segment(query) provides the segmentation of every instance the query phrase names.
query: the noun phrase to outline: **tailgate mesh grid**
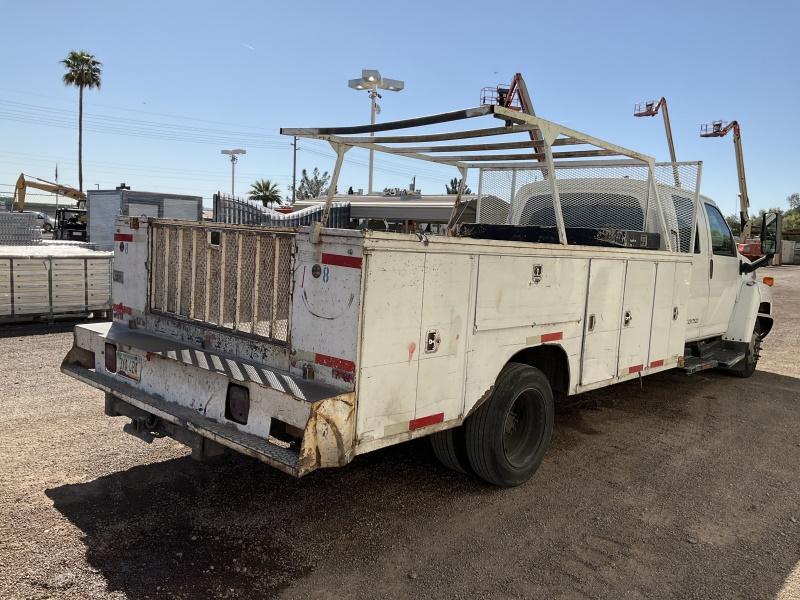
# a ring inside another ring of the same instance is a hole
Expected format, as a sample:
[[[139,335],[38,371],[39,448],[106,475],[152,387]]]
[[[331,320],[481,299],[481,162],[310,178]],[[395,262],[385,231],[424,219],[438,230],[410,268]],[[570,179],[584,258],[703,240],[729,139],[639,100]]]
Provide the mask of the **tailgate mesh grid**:
[[[156,221],[152,224],[150,252],[150,307],[151,311],[214,325],[223,329],[256,335],[283,342],[288,342],[294,241],[294,233],[224,227],[216,228],[193,225],[178,225]]]

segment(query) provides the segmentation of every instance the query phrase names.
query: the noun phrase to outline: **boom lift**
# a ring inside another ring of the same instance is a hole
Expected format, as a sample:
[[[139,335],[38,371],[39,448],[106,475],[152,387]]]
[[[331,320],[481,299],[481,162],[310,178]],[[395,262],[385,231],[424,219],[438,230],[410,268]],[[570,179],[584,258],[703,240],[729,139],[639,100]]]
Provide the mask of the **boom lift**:
[[[656,116],[661,109],[669,150],[671,162],[675,165],[677,161],[670,121],[667,102],[666,98],[662,96],[659,101],[651,100],[641,102],[635,105],[634,112],[634,117]],[[673,165],[673,174],[676,187],[681,188],[678,167]]]
[[[728,132],[733,131],[733,140],[736,158],[736,162],[739,190],[741,232],[742,243],[746,242],[751,235],[751,220],[749,216],[749,199],[746,182],[741,137],[740,127],[737,121],[725,122],[727,121],[718,120],[701,125],[700,137],[722,137],[726,136]]]
[[[65,196],[76,201],[79,208],[85,208],[86,194],[74,188],[60,184],[47,181],[39,178],[27,176],[23,173],[21,173],[16,183],[13,202],[12,209],[20,212],[24,212],[26,189],[29,187]]]

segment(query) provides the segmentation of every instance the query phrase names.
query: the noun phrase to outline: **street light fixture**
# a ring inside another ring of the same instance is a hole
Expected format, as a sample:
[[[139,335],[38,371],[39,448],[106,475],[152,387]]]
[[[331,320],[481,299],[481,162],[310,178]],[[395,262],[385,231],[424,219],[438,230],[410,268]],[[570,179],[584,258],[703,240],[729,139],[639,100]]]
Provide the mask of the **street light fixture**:
[[[231,192],[231,196],[234,196],[235,167],[238,160],[237,155],[243,155],[247,153],[245,149],[237,148],[239,149],[225,150],[221,150],[221,154],[230,156],[232,168]]]
[[[359,90],[368,90],[371,103],[371,124],[375,124],[376,116],[381,111],[376,99],[383,97],[378,93],[378,89],[398,92],[404,89],[404,81],[398,80],[383,78],[378,70],[370,69],[363,69],[361,77],[357,79],[352,79],[348,81],[348,86],[352,89]],[[373,172],[374,150],[370,148],[369,165],[368,194],[371,194],[373,190]],[[371,132],[370,137],[375,135]]]

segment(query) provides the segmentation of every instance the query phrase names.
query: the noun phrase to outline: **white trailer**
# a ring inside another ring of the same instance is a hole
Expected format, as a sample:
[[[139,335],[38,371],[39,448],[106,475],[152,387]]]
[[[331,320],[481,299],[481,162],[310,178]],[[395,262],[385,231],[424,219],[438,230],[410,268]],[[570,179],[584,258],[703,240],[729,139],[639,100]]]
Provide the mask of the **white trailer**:
[[[287,130],[283,133],[328,139],[339,155],[328,198],[330,204],[344,151],[356,145],[454,165],[465,175],[469,168],[479,169],[478,223],[459,225],[460,202],[455,203],[450,236],[330,229],[319,223],[295,232],[234,225],[123,217],[117,221],[113,323],[79,326],[62,371],[106,392],[106,414],[131,417],[125,429],[148,441],[165,434],[188,444],[199,457],[232,448],[298,477],[319,468],[345,465],[359,454],[428,434],[442,463],[503,487],[525,482],[541,463],[550,439],[555,402],[574,394],[674,368],[691,372],[720,366],[747,377],[756,368],[761,340],[773,326],[769,290],[754,279],[753,266],[739,255],[727,225],[713,202],[699,195],[701,163],[655,164],[651,158],[539,118],[498,107],[488,106],[420,119],[347,128]],[[344,137],[490,115],[507,122],[503,127],[412,136]],[[463,145],[402,146],[512,134],[524,134],[526,141]],[[594,149],[563,152],[557,162],[552,146],[583,145]],[[534,154],[496,155],[493,151],[534,147]],[[674,185],[674,170],[680,170],[682,188]],[[433,154],[489,151],[479,155]]]

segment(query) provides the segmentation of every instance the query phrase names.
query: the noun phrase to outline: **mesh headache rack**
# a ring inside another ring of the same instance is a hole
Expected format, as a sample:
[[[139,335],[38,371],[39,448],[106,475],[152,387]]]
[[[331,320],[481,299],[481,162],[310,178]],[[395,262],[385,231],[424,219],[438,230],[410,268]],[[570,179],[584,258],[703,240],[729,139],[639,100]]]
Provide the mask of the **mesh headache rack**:
[[[281,128],[281,134],[329,141],[337,156],[320,224],[312,225],[312,240],[318,237],[320,227],[328,226],[328,217],[345,154],[353,146],[457,168],[461,183],[447,228],[450,235],[549,243],[618,246],[693,252],[695,209],[698,202],[701,162],[656,163],[652,157],[519,110],[491,104],[473,108],[402,120],[357,126],[314,128]],[[462,199],[469,170],[478,170],[477,223],[460,224],[466,204]],[[490,127],[429,133],[430,127],[489,117],[497,120]],[[427,128],[423,133],[398,134],[394,131]]]

